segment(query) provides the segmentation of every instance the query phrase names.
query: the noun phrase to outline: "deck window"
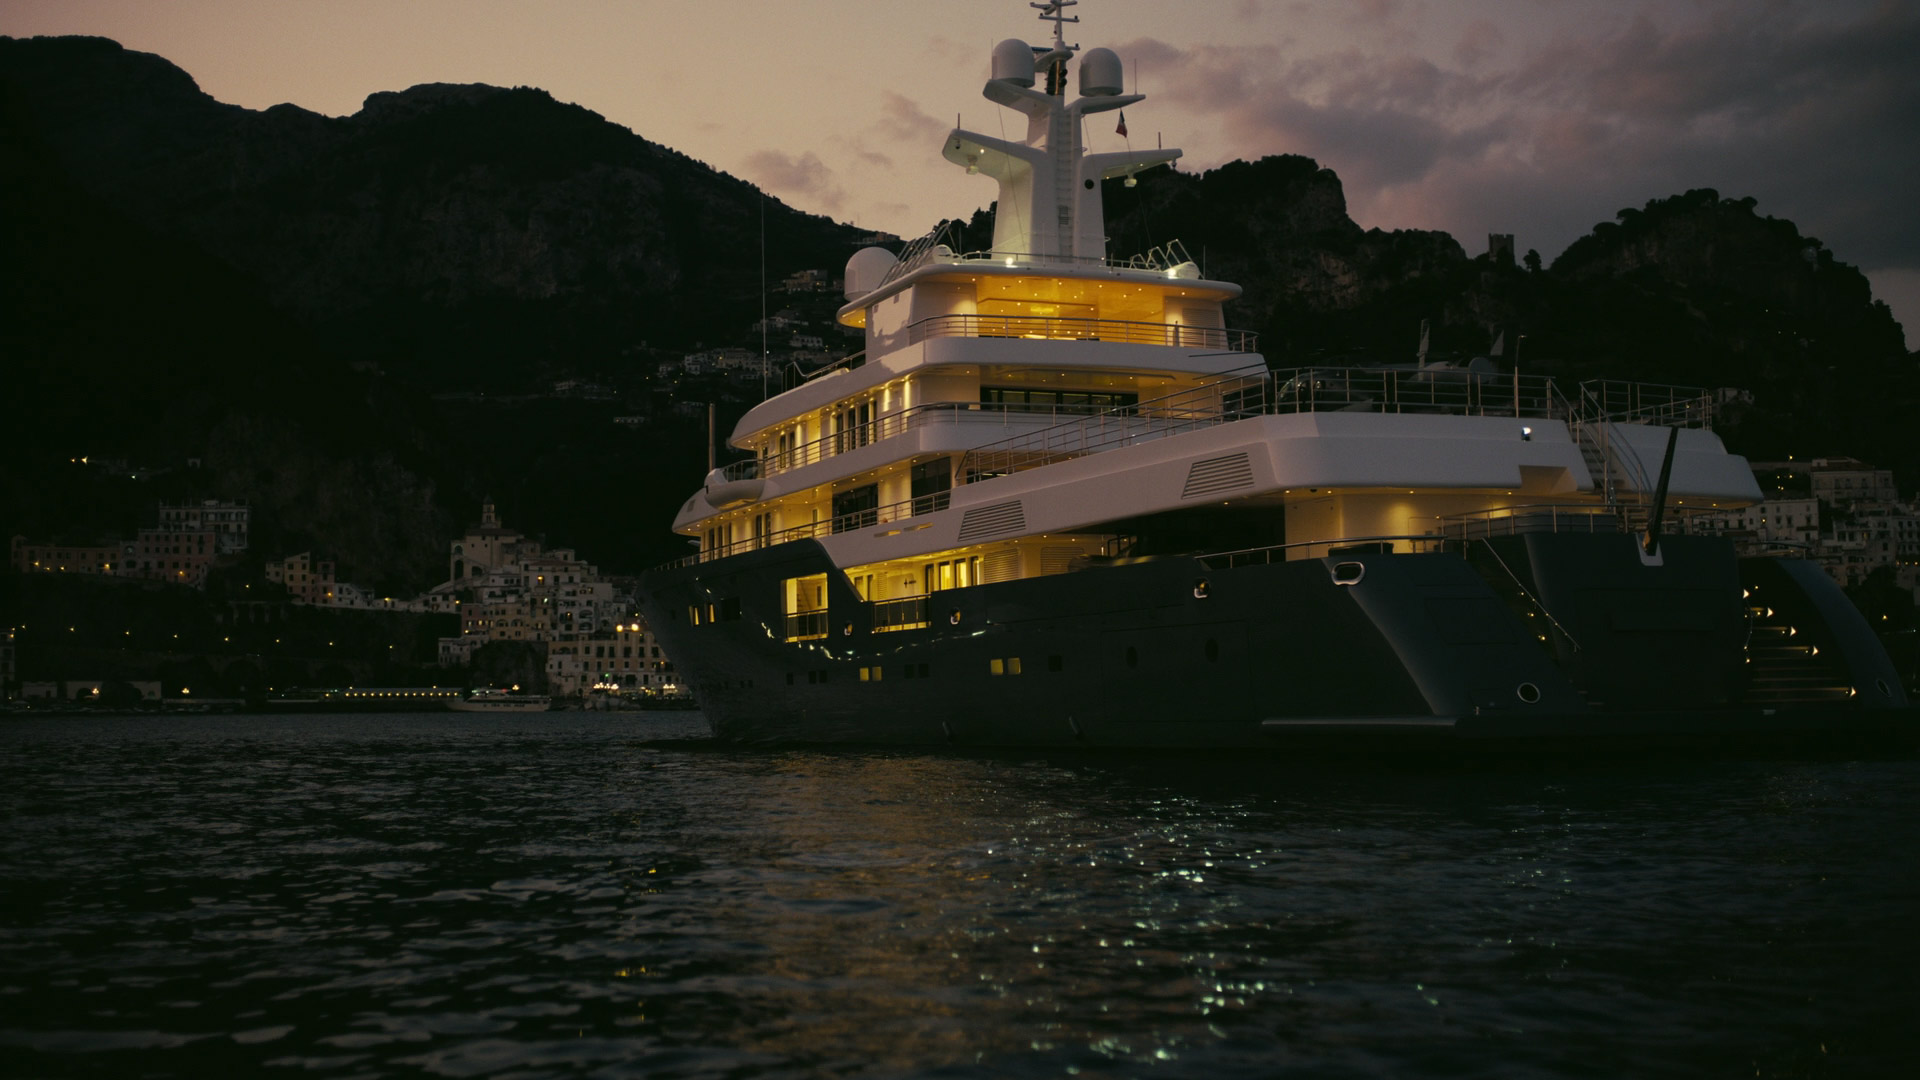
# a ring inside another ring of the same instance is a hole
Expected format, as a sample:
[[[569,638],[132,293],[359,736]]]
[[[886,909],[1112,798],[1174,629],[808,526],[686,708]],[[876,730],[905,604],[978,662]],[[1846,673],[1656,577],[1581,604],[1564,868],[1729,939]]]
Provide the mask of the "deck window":
[[[825,593],[826,575],[823,573],[787,579],[783,582],[783,615],[785,640],[794,641],[827,637],[828,613]]]
[[[927,592],[958,588],[965,588],[981,582],[982,556],[971,556],[923,564],[922,572]]]
[[[916,516],[935,512],[947,508],[952,479],[951,457],[942,457],[930,461],[914,464],[911,469],[911,483],[912,513]]]
[[[1078,414],[1091,414],[1118,408],[1130,408],[1138,404],[1137,393],[998,387],[981,387],[981,403],[1002,406],[1011,411],[1026,411],[1046,413],[1063,412]]]
[[[878,484],[869,484],[835,493],[832,498],[832,531],[836,533],[861,528],[871,527],[877,523],[878,495]]]

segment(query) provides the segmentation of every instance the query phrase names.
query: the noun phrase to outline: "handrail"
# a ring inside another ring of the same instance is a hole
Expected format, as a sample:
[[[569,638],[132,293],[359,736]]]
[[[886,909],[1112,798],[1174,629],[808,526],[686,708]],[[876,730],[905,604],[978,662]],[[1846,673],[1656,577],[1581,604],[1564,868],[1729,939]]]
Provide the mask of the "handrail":
[[[1549,623],[1569,641],[1575,652],[1581,651],[1581,647],[1576,639],[1555,617],[1539,598],[1532,593],[1508,565],[1491,543],[1490,539],[1482,538],[1481,543],[1519,590],[1524,598],[1546,617]]]
[[[1073,340],[1158,345],[1241,353],[1256,353],[1258,336],[1256,332],[1181,323],[1050,316],[954,314],[930,317],[908,326],[910,345],[936,338],[950,337]]]
[[[1262,365],[1250,365],[1196,386],[1145,402],[1013,437],[967,451],[956,468],[956,483],[968,483],[1255,416],[1318,411],[1359,411],[1565,419],[1569,414],[1550,377],[1486,373],[1454,368],[1303,368],[1270,372]]]
[[[1585,503],[1530,503],[1487,508],[1482,510],[1439,516],[1435,519],[1441,532],[1452,539],[1469,540],[1536,532],[1558,533],[1567,531],[1602,532],[1623,532],[1633,523],[1614,506]],[[1715,517],[1721,510],[1679,506],[1668,507],[1675,533],[1690,534],[1696,530],[1696,521]]]
[[[840,370],[852,370],[864,365],[867,353],[863,349],[821,366],[809,372],[801,373],[800,382],[809,382],[815,379]]]
[[[823,461],[831,457],[943,420],[1007,424],[1014,419],[1026,417],[1057,422],[1062,417],[1093,415],[1100,407],[1062,404],[1038,405],[1023,403],[932,402],[881,415],[868,421],[764,457],[734,462],[722,468],[724,480],[764,478]]]
[[[750,537],[705,549],[693,554],[655,566],[655,570],[675,569],[789,542],[897,522],[947,509],[950,503],[951,491],[941,491],[881,506],[851,512],[819,521],[778,530],[758,537]]]
[[[1642,383],[1620,380],[1584,380],[1580,385],[1583,400],[1591,401],[1595,409],[1593,419],[1624,423],[1644,423],[1670,427],[1700,427],[1711,429],[1712,397],[1702,388],[1664,384]]]
[[[871,627],[874,632],[883,632],[924,627],[930,622],[930,594],[924,593],[905,597],[869,602]]]
[[[1649,491],[1653,487],[1646,468],[1629,441],[1616,436],[1618,425],[1634,424],[1711,429],[1713,416],[1712,397],[1701,388],[1659,384],[1637,383],[1620,380],[1584,380],[1579,386],[1580,402],[1570,426],[1577,443],[1594,450],[1601,466],[1600,488],[1610,507],[1622,515],[1648,514]],[[1621,498],[1615,472],[1632,487],[1631,504]]]
[[[1711,398],[1690,388],[1583,382],[1578,405],[1568,399],[1551,377],[1445,368],[1303,368],[1275,371],[1254,363],[1193,387],[1144,402],[1094,411],[1092,406],[1034,406],[1017,403],[934,402],[899,411],[767,457],[734,463],[721,471],[727,481],[772,476],[941,420],[982,420],[1006,425],[1018,416],[1076,417],[963,451],[956,463],[952,482],[964,484],[1256,416],[1323,411],[1358,411],[1554,419],[1566,421],[1578,445],[1599,455],[1608,502],[1604,508],[1588,504],[1561,507],[1568,514],[1581,514],[1591,532],[1602,514],[1624,527],[1629,510],[1614,497],[1611,471],[1632,472],[1637,502],[1645,502],[1645,471],[1626,440],[1615,437],[1614,426],[1660,418],[1703,427],[1711,422]],[[661,567],[681,566],[788,541],[889,522],[946,508],[948,493],[940,492],[724,545]],[[1523,507],[1503,507],[1484,512],[1486,535],[1492,535],[1492,514],[1516,518]],[[1548,528],[1559,530],[1558,511],[1549,511]],[[1463,515],[1453,525],[1463,530],[1476,515]],[[1679,515],[1683,531],[1695,510]]]
[[[1080,256],[1016,251],[984,250],[956,253],[950,246],[943,251],[943,241],[960,239],[960,226],[956,220],[942,223],[923,235],[904,244],[896,261],[883,275],[879,284],[883,287],[921,267],[938,260],[957,264],[990,261],[1013,267],[1036,266],[1070,266],[1103,267],[1165,273],[1180,265],[1193,262],[1178,239],[1130,257]]]
[[[1610,510],[1623,516],[1635,511],[1645,512],[1646,491],[1648,486],[1645,467],[1628,441],[1615,438],[1615,421],[1609,414],[1603,397],[1596,392],[1593,383],[1582,383],[1580,387],[1581,405],[1579,414],[1571,427],[1579,427],[1581,435],[1593,438],[1602,462],[1602,493]],[[1617,470],[1630,485],[1633,495],[1632,506],[1622,500],[1615,477]]]
[[[1294,542],[1251,548],[1201,554],[1194,557],[1211,569],[1228,569],[1240,566],[1274,562],[1274,553],[1283,555],[1296,549],[1320,547],[1330,548],[1327,557],[1332,557],[1332,548],[1371,544],[1407,542],[1415,553],[1421,553],[1421,549],[1431,546],[1442,548],[1453,538],[1432,534],[1396,534],[1337,538]],[[1217,564],[1214,560],[1225,560],[1224,564]]]
[[[1443,534],[1462,540],[1483,539],[1498,535],[1518,535],[1524,531],[1543,531],[1556,534],[1563,531],[1618,532],[1623,522],[1615,507],[1588,503],[1531,503],[1487,508],[1482,510],[1438,516],[1435,520]],[[1585,529],[1562,529],[1563,517],[1569,526],[1576,522],[1584,522]],[[1508,526],[1503,532],[1495,527],[1495,522],[1506,522]],[[1607,529],[1596,528],[1606,523]]]

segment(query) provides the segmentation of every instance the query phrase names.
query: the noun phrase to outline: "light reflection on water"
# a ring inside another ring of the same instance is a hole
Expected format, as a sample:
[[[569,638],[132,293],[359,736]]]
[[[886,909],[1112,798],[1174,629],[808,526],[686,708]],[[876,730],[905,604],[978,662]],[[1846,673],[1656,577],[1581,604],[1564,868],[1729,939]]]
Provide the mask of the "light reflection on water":
[[[1318,1075],[1864,1075],[1911,1063],[1920,937],[1914,926],[1920,773],[1914,762],[1733,762],[1388,770],[1215,757],[984,756],[736,750],[706,743],[697,716],[554,714],[538,717],[348,717],[12,720],[0,725],[0,1049],[22,1074],[192,1075],[283,1068],[326,1075],[1269,1075],[1292,1068]]]

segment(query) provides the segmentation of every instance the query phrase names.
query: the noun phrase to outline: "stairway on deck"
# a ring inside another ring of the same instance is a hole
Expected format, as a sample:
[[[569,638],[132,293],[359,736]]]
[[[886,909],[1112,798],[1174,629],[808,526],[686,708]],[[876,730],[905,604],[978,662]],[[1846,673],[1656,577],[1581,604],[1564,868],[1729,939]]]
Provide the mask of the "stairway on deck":
[[[1855,693],[1843,676],[1835,672],[1829,658],[1821,656],[1819,648],[1800,635],[1785,616],[1762,604],[1749,605],[1751,628],[1747,647],[1748,703],[1765,707],[1844,702]]]

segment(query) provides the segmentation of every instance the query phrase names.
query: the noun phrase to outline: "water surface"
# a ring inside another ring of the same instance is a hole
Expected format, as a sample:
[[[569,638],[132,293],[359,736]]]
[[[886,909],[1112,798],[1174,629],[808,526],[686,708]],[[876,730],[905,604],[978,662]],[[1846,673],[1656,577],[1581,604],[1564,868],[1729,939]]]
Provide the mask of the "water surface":
[[[708,742],[697,714],[446,715],[13,719],[0,725],[0,1071],[13,1075],[562,1076],[1823,1076],[1908,1075],[1920,1019],[1920,763],[1906,761],[1698,761],[1388,769],[1225,756],[970,756],[912,752],[739,750]]]

